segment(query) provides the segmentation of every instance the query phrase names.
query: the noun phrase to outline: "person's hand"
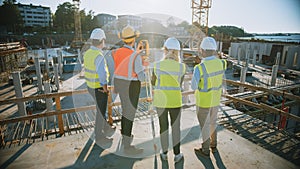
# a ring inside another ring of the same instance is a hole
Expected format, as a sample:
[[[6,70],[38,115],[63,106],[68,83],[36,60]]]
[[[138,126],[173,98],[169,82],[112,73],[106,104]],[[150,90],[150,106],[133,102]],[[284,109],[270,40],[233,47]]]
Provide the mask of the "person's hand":
[[[108,94],[109,92],[108,87],[107,89],[107,85],[104,85],[103,88],[103,93],[104,93]]]
[[[112,93],[117,94],[117,90],[116,92],[114,86],[111,86],[111,92],[114,92]]]
[[[149,60],[147,56],[143,56],[142,59],[142,65],[145,66],[149,66]]]

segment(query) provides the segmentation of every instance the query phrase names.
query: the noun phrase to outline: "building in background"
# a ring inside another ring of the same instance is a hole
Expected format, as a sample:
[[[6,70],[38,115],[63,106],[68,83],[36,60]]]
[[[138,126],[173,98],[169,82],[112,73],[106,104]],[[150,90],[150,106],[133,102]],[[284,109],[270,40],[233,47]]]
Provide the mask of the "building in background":
[[[120,26],[123,27],[127,25],[129,25],[135,28],[136,29],[140,29],[142,26],[142,18],[140,16],[130,15],[118,15],[118,19],[121,24]]]
[[[17,3],[16,5],[18,8],[23,19],[25,28],[26,27],[44,27],[51,26],[52,20],[51,16],[51,12],[50,7],[46,7],[42,6],[41,5],[37,6],[31,4],[29,5]]]
[[[116,16],[108,14],[101,13],[103,14],[99,14],[95,16],[98,24],[97,26],[102,27],[111,23],[116,20]]]

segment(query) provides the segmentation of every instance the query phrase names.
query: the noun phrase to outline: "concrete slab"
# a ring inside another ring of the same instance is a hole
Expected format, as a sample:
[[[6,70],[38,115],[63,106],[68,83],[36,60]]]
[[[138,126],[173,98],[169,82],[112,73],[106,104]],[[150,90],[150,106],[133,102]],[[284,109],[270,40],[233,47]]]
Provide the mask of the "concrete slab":
[[[218,129],[218,152],[210,155],[208,159],[196,156],[192,148],[200,146],[201,139],[199,139],[201,133],[194,110],[192,108],[183,110],[181,121],[181,139],[182,143],[181,150],[184,155],[184,160],[178,163],[174,164],[174,156],[170,145],[168,162],[163,162],[159,156],[160,148],[158,118],[154,117],[155,131],[156,138],[153,141],[151,126],[151,122],[150,118],[136,119],[133,128],[134,139],[133,144],[144,149],[144,153],[138,156],[131,156],[124,154],[120,141],[120,134],[119,129],[112,137],[114,141],[103,144],[95,144],[93,137],[93,131],[88,131],[77,134],[64,136],[63,137],[35,143],[22,145],[10,148],[0,149],[0,168],[9,168],[13,169],[18,168],[39,168],[104,168],[108,169],[131,168],[137,169],[154,168],[185,168],[189,169],[210,168],[250,168],[295,169],[300,167],[290,162],[247,140],[219,126]],[[154,143],[157,147],[156,153],[154,147]],[[117,126],[118,129],[121,127]]]

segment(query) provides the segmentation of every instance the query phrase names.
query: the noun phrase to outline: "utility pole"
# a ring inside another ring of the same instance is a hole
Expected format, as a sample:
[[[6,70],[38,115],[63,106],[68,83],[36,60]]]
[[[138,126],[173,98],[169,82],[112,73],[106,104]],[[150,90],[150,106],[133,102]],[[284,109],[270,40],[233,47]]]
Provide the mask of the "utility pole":
[[[75,6],[74,17],[75,32],[75,36],[73,42],[73,46],[76,47],[81,47],[82,41],[82,32],[81,27],[80,12],[79,8],[80,4],[80,0],[73,0],[74,6]]]

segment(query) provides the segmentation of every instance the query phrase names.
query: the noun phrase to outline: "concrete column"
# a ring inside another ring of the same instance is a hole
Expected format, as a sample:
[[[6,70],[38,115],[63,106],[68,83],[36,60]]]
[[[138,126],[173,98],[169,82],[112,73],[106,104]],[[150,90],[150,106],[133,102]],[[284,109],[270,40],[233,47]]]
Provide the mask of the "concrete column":
[[[253,59],[252,62],[254,68],[256,64],[256,58],[258,53],[257,49],[255,49],[253,55]]]
[[[38,89],[39,91],[43,91],[42,80],[41,70],[39,60],[39,58],[33,58],[35,59],[34,64],[35,62],[36,72],[37,79],[38,85]]]
[[[238,49],[238,59],[237,57],[238,61],[237,64],[240,65],[241,56],[242,52],[242,48],[240,46]]]
[[[262,63],[262,55],[265,55],[267,52],[267,44],[265,43],[263,48],[262,49],[259,59],[259,63]]]
[[[245,60],[245,67],[248,68],[250,56],[250,45],[248,44],[247,46]]]
[[[81,54],[80,49],[77,49],[78,56],[78,60],[81,65],[82,63]]]
[[[62,53],[61,49],[57,51],[58,55],[57,54],[58,60],[58,71],[60,76],[62,76]]]
[[[24,96],[23,93],[22,86],[20,78],[20,72],[13,72],[12,74],[14,87],[15,91],[16,98],[22,98]],[[23,102],[19,102],[17,103],[18,109],[18,114],[19,116],[23,116],[27,114],[26,111],[25,103]]]
[[[280,61],[279,63],[280,57],[280,52],[277,52],[276,61],[275,65],[273,65],[272,69],[271,84],[269,85],[274,86],[276,85],[276,80],[279,67],[279,65]]]
[[[56,64],[55,63],[54,68],[55,82],[57,89],[58,91],[59,89],[59,82],[58,69],[58,64]]]
[[[262,63],[262,56],[264,53],[264,48],[262,47],[262,43],[260,46],[259,54],[259,58],[258,62],[261,63]]]
[[[45,93],[46,94],[50,94],[51,92],[50,83],[51,82],[47,81],[44,83]],[[47,111],[51,111],[52,109],[52,99],[51,98],[47,98],[46,101],[46,105]]]
[[[231,57],[233,57],[231,55],[232,51],[231,53],[231,47],[229,47],[228,52],[228,56]]]
[[[273,65],[272,70],[271,85],[271,86],[275,86],[276,84],[277,73],[278,71],[279,66],[277,65]]]
[[[44,52],[45,60],[45,69],[47,78],[46,76],[47,80],[49,77],[49,62],[47,53],[47,49],[46,48]]]
[[[219,42],[219,51],[222,52],[222,50],[223,42]]]
[[[46,106],[47,112],[52,110],[53,103],[51,98],[46,98]],[[51,82],[47,81],[44,83],[45,93],[46,94],[50,94],[51,92],[50,83]],[[47,131],[50,127],[50,124],[53,120],[53,116],[49,116],[45,119],[47,120],[46,125],[46,129]]]
[[[245,83],[246,79],[247,67],[242,67],[241,70],[240,82],[243,83]],[[242,86],[239,87],[239,91],[240,93],[244,92],[244,87]]]
[[[277,52],[275,65],[279,65],[280,63],[280,59],[281,53],[279,52]]]

